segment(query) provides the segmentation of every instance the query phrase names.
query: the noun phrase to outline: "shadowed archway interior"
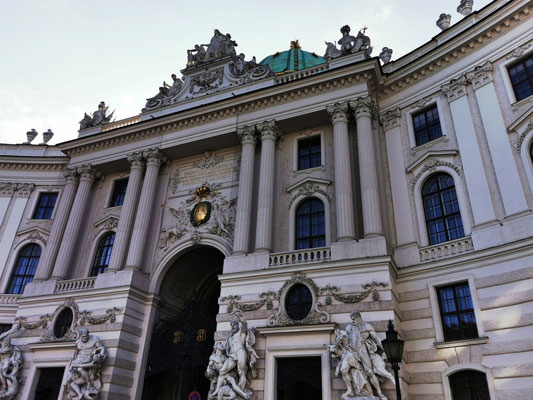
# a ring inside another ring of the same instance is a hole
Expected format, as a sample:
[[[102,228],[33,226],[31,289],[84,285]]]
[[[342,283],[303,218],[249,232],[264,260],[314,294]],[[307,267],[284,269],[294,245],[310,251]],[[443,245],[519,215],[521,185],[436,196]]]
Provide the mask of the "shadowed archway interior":
[[[143,399],[171,400],[188,398],[190,392],[197,391],[206,399],[210,383],[204,374],[213,348],[220,287],[217,275],[222,273],[224,255],[212,247],[195,247],[176,260],[164,277],[159,294],[161,299],[153,329],[143,391]]]

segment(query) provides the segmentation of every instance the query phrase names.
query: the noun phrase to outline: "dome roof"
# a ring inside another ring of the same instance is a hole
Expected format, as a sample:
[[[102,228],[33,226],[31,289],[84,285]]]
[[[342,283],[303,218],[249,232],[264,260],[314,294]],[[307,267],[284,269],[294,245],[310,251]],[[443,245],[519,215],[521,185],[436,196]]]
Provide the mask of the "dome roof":
[[[326,63],[326,60],[322,57],[316,54],[301,50],[298,40],[291,42],[291,46],[289,50],[276,53],[263,59],[259,64],[268,66],[274,74],[279,75],[312,67],[317,65]]]

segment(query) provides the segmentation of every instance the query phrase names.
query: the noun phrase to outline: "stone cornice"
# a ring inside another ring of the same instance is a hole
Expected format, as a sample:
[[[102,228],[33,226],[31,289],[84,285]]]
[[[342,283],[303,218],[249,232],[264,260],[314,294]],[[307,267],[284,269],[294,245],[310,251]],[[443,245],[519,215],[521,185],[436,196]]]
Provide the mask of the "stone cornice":
[[[517,25],[531,18],[531,7],[528,2],[518,9],[512,12],[509,17],[501,16],[497,22],[487,21],[488,24],[493,24],[475,35],[468,36],[466,31],[459,34],[449,41],[423,55],[416,60],[405,65],[402,69],[414,68],[413,70],[405,73],[399,70],[391,72],[381,93],[384,95],[389,95],[401,91],[417,82],[437,73],[454,63],[477,51],[482,47],[500,37]],[[437,51],[443,53],[433,60],[428,60],[428,58],[434,56]],[[491,15],[487,17],[472,26],[484,23],[486,19],[490,19]],[[422,64],[417,68],[414,64],[416,63]]]
[[[135,142],[166,133],[194,127],[200,125],[258,110],[264,107],[287,103],[308,96],[337,90],[343,87],[365,83],[370,86],[377,86],[377,80],[381,78],[376,59],[372,59],[361,63],[329,71],[328,74],[318,74],[303,80],[297,80],[265,89],[271,92],[260,98],[257,98],[257,93],[246,94],[230,101],[225,100],[226,106],[222,108],[220,104],[211,104],[201,108],[192,109],[136,124],[125,126],[105,133],[105,135],[89,136],[58,144],[59,148],[71,157],[118,145]],[[324,82],[324,77],[328,77],[330,79]]]
[[[39,160],[35,160],[28,157],[23,157],[13,156],[11,157],[0,157],[0,169],[17,170],[41,170],[45,171],[62,170],[67,163],[68,165],[69,159],[67,157],[61,158],[57,157],[43,158],[39,158]]]

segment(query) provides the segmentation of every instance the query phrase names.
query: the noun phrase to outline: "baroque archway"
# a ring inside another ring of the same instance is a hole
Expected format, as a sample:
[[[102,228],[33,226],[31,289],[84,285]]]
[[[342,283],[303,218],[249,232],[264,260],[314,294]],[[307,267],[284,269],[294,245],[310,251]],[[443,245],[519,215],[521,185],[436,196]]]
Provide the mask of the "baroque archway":
[[[224,255],[213,247],[201,246],[184,253],[176,260],[166,273],[161,284],[159,294],[161,298],[153,328],[148,359],[146,366],[143,399],[159,399],[163,400],[186,399],[191,392],[198,391],[203,398],[207,398],[209,383],[204,374],[213,347],[216,328],[216,316],[218,312],[218,299],[220,295],[220,284],[217,277],[222,271]]]

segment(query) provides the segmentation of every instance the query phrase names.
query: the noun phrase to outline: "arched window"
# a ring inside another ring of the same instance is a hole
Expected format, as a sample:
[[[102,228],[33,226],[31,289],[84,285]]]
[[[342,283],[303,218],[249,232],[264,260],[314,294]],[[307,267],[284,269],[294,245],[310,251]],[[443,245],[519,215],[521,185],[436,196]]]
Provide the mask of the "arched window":
[[[454,373],[449,376],[449,382],[453,400],[490,400],[489,390],[485,373],[474,370],[461,370]]]
[[[111,232],[104,235],[99,241],[94,260],[93,265],[91,272],[91,276],[95,276],[106,271],[108,267],[111,254],[115,238],[115,232]]]
[[[422,195],[426,222],[429,240],[429,244],[435,244],[459,238],[464,236],[464,231],[453,178],[449,175],[445,173],[440,173],[430,177],[424,185],[422,189]]]
[[[318,198],[310,198],[303,201],[298,207],[296,211],[296,232],[295,241],[296,249],[303,249],[321,247],[326,246],[325,225],[325,217],[324,204]]]
[[[17,258],[14,269],[7,292],[11,294],[22,294],[27,283],[32,283],[41,254],[41,247],[36,244],[29,244],[21,249]]]

